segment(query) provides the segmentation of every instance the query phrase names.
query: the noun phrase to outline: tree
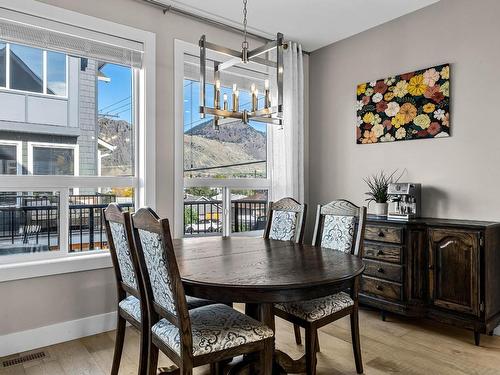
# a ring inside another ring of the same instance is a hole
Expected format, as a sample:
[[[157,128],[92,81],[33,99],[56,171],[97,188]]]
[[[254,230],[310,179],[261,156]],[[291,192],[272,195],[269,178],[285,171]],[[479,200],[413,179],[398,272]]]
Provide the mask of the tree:
[[[217,195],[217,191],[208,187],[191,187],[191,188],[184,189],[186,193],[191,195],[204,197],[209,198],[213,197],[213,196]]]
[[[184,210],[184,225],[195,224],[199,222],[199,215],[197,210],[192,207],[185,207]]]

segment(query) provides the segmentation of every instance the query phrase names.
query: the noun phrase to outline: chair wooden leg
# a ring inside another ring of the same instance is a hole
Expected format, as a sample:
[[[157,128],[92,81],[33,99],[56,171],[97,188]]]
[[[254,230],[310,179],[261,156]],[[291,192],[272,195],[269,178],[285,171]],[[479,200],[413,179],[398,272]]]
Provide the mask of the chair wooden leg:
[[[302,343],[301,337],[300,326],[296,324],[293,324],[294,328],[295,340],[297,345],[301,345]]]
[[[210,375],[218,375],[218,367],[219,367],[218,363],[211,363],[210,366]]]
[[[140,375],[145,374],[147,374],[148,365],[149,357],[148,359],[149,351],[149,344],[150,338],[147,329],[141,329],[140,336],[140,347],[139,368],[139,372],[138,372]]]
[[[316,352],[320,352],[320,345],[319,340],[319,336],[317,333],[316,338]]]
[[[156,375],[158,366],[158,360],[159,350],[150,340],[149,344],[148,361],[148,375]]]
[[[275,339],[267,339],[264,343],[264,348],[260,356],[260,374],[263,375],[272,375],[273,363],[273,352],[274,348],[273,341]]]
[[[480,342],[481,334],[479,331],[475,330],[474,333],[474,338],[475,344],[476,346],[480,346]]]
[[[305,329],[305,345],[306,367],[306,375],[316,375],[316,356],[317,334],[317,329],[309,327]]]
[[[362,361],[360,341],[359,330],[359,321],[358,310],[357,305],[353,311],[350,315],[351,325],[351,331],[353,350],[357,374],[363,374],[363,366]]]
[[[193,374],[193,370],[192,368],[184,367],[180,369],[180,375],[191,375]]]
[[[118,319],[116,332],[115,345],[113,360],[112,366],[111,375],[117,375],[119,371],[124,342],[126,325],[126,320],[118,314]]]

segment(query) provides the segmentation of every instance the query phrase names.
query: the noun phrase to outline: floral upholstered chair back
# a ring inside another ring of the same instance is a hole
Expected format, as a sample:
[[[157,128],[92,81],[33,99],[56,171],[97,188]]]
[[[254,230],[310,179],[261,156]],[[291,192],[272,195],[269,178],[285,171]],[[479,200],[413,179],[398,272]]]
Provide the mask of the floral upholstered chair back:
[[[284,198],[276,202],[269,202],[269,208],[268,219],[265,232],[263,237],[275,240],[302,242],[304,230],[305,216],[307,207],[305,204],[301,204],[292,198]]]
[[[176,321],[180,310],[182,315],[187,313],[186,301],[175,256],[169,226],[168,219],[160,219],[151,208],[140,208],[132,217],[132,224],[135,238],[137,258],[142,272],[150,312],[156,313],[172,322]]]
[[[123,212],[117,204],[111,203],[104,211],[105,223],[109,246],[115,270],[117,281],[122,284],[126,291],[137,296],[138,292],[137,276],[133,261],[131,246],[133,246],[133,242],[129,212]]]
[[[317,215],[313,241],[313,245],[353,254],[359,255],[363,241],[366,212],[366,207],[359,207],[348,201],[344,200],[337,200],[324,205],[318,205]]]

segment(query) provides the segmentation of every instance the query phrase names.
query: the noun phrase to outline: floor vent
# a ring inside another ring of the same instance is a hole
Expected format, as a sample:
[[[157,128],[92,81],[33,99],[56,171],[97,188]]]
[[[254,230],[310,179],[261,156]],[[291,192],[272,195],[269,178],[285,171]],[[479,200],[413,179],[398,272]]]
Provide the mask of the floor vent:
[[[37,352],[21,356],[17,358],[13,358],[2,362],[4,368],[13,366],[17,365],[31,361],[41,359],[46,357],[46,356],[45,352],[41,351],[42,352]]]

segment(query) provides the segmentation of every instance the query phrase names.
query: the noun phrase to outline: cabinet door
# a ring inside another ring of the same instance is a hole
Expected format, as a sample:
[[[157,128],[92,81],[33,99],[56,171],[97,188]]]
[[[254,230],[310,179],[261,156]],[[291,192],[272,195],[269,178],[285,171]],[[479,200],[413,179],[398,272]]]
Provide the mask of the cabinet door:
[[[454,311],[479,315],[479,238],[479,232],[444,229],[429,229],[429,245],[429,284],[431,301],[434,305]]]

